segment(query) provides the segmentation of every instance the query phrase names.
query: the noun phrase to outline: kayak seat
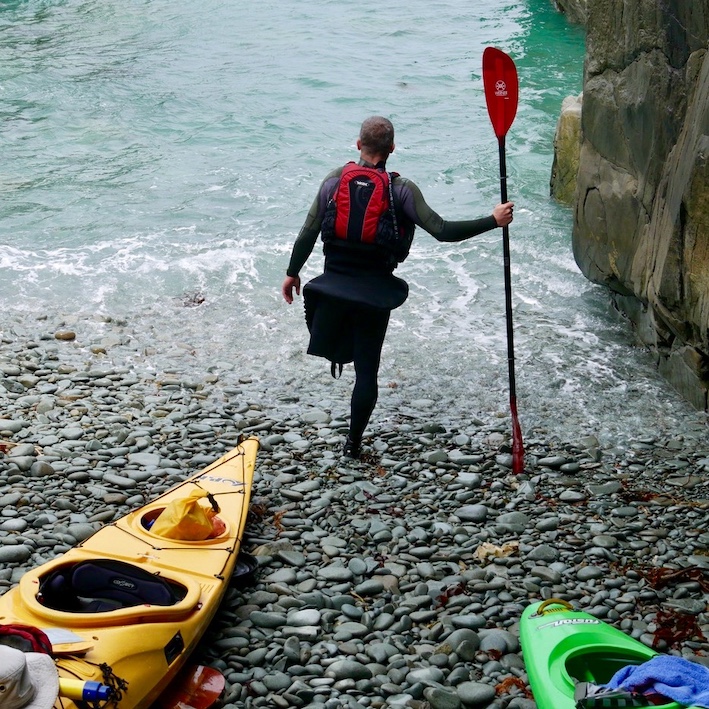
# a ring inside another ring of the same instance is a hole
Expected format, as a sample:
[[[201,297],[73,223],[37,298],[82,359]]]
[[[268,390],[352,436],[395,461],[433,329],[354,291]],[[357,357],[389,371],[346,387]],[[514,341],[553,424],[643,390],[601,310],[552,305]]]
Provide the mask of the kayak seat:
[[[142,605],[173,606],[185,597],[187,590],[183,587],[129,563],[107,559],[96,559],[59,567],[42,580],[37,598],[41,604],[55,610],[78,613],[98,613]]]

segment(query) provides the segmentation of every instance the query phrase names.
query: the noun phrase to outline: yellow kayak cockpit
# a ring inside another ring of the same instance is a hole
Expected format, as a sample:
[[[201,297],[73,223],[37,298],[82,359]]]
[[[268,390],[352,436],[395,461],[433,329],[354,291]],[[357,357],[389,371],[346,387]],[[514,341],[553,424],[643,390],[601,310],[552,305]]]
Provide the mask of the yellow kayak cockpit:
[[[59,559],[57,563],[42,567],[42,574],[30,571],[22,577],[20,584],[24,600],[38,616],[57,621],[64,620],[74,626],[115,625],[141,621],[157,622],[175,620],[193,611],[200,601],[201,587],[190,577],[167,578],[126,562],[103,558],[90,558],[68,563]]]

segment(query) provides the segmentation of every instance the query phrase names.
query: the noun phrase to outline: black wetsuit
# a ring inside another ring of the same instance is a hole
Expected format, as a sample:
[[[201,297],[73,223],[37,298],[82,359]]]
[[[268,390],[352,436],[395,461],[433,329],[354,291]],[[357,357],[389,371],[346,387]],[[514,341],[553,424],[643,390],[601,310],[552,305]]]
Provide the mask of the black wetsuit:
[[[365,306],[337,298],[319,298],[310,323],[311,342],[307,352],[323,356],[319,341],[325,333],[335,328],[351,335],[351,357],[357,374],[351,402],[350,439],[358,445],[378,398],[377,378],[382,348],[389,320],[390,311]],[[497,224],[493,216],[475,220],[446,221],[430,208],[418,187],[408,179],[398,176],[392,181],[398,223],[412,232],[417,225],[441,242],[459,242],[496,228]],[[326,273],[345,273],[351,276],[370,276],[377,273],[390,275],[397,264],[379,247],[371,246],[359,249],[345,248],[331,242],[323,245],[325,257],[324,269]],[[296,277],[311,254],[319,235],[326,206],[335,191],[342,169],[338,168],[326,176],[310,209],[294,245],[287,271],[287,276]],[[386,170],[383,162],[375,166],[360,160],[359,164]]]

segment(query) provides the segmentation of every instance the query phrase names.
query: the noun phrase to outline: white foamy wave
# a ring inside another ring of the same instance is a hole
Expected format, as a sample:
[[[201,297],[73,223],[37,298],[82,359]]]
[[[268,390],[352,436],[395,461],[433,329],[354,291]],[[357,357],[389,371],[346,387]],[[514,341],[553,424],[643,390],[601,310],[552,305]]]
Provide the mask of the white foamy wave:
[[[520,411],[524,428],[630,435],[678,415],[675,400],[645,353],[634,348],[627,327],[614,318],[603,292],[580,275],[570,248],[571,211],[550,201],[548,191],[554,130],[562,97],[580,91],[584,45],[583,29],[570,26],[550,3],[509,2],[502,14],[494,0],[479,0],[472,15],[448,0],[410,12],[397,0],[378,7],[381,30],[396,61],[382,62],[370,52],[372,36],[368,4],[282,3],[276,8],[256,3],[178,3],[156,0],[139,6],[110,1],[42,3],[15,3],[3,13],[4,46],[14,61],[0,63],[0,88],[5,102],[0,254],[0,301],[10,321],[73,322],[83,343],[100,334],[104,322],[125,322],[136,351],[155,350],[155,359],[137,365],[194,371],[196,377],[221,363],[247,376],[266,378],[274,392],[328,373],[322,362],[303,354],[308,343],[301,299],[287,307],[279,293],[292,245],[323,177],[333,168],[357,157],[355,141],[361,119],[374,112],[393,117],[398,145],[388,165],[419,184],[429,204],[447,219],[468,219],[486,214],[499,199],[498,145],[486,115],[480,57],[485,45],[496,44],[519,60],[525,92],[507,142],[508,189],[518,208],[511,229],[512,302]],[[501,232],[494,230],[462,244],[442,244],[419,232],[410,257],[396,273],[410,283],[410,298],[392,317],[382,365],[382,381],[395,381],[400,399],[434,398],[442,421],[507,415],[508,360]],[[301,273],[305,282],[322,270],[320,244]],[[333,65],[332,46],[349,47]],[[28,37],[52,38],[36,47]],[[424,34],[430,51],[420,52]]]

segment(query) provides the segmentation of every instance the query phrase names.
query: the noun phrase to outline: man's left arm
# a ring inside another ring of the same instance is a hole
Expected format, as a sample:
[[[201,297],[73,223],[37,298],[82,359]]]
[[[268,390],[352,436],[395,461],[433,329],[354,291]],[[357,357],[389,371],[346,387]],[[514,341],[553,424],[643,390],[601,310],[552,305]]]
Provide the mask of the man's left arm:
[[[439,241],[444,242],[460,242],[496,228],[508,225],[512,220],[513,206],[511,202],[496,205],[491,215],[483,218],[472,220],[449,221],[444,219],[427,204],[419,188],[413,182],[406,180],[402,186],[401,197],[401,207],[409,218]]]

